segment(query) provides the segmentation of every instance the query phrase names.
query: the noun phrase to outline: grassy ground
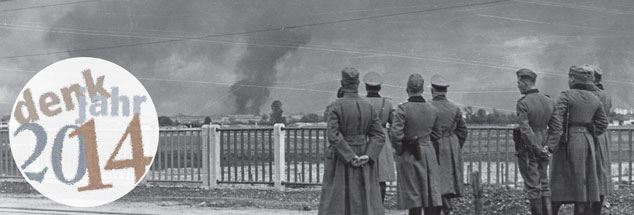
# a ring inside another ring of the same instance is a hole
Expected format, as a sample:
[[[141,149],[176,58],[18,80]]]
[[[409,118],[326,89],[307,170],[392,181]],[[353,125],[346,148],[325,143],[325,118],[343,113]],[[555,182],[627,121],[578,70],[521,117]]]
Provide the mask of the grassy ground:
[[[143,202],[176,202],[180,205],[188,205],[194,207],[227,208],[252,208],[281,209],[301,211],[312,211],[317,210],[319,202],[320,187],[288,188],[284,191],[278,191],[266,186],[226,185],[221,188],[212,190],[188,187],[140,186],[118,201]],[[527,214],[528,207],[522,190],[496,186],[485,186],[482,202],[484,214]],[[604,214],[634,214],[634,185],[627,185],[621,184],[616,191],[608,199],[604,209]],[[0,182],[0,194],[38,194],[25,182]],[[454,214],[473,214],[473,199],[471,189],[467,188],[466,196],[453,201],[456,209]],[[393,214],[396,203],[395,193],[389,193],[386,200],[386,206]],[[562,208],[562,214],[572,214],[572,205],[567,205]]]

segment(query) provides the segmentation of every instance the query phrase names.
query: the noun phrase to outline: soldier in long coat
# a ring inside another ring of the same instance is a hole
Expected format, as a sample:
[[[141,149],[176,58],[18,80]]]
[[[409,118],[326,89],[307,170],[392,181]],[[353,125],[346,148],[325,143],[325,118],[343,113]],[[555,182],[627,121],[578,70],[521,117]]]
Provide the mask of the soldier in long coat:
[[[551,192],[549,184],[548,172],[549,156],[549,146],[554,146],[559,142],[561,135],[561,121],[556,117],[555,102],[545,95],[539,92],[535,85],[537,74],[528,69],[521,69],[516,72],[518,88],[524,96],[519,99],[516,106],[519,124],[519,136],[513,138],[520,142],[516,146],[519,170],[524,180],[526,193],[530,203],[530,209],[532,214],[551,214],[552,209],[551,204]]]
[[[609,137],[606,133],[599,135],[595,144],[596,152],[597,168],[599,183],[600,201],[592,203],[590,214],[601,214],[602,205],[606,196],[610,195],[612,187],[611,174],[611,165],[609,144],[610,142]],[[598,66],[594,66],[594,83],[596,87],[594,92],[599,98],[603,105],[604,110],[607,116],[611,110],[612,104],[611,97],[604,89],[601,83],[602,77],[602,72]]]
[[[553,214],[557,214],[562,203],[575,203],[574,214],[584,214],[586,210],[586,203],[599,201],[599,186],[595,154],[594,137],[603,133],[607,130],[608,121],[601,102],[593,92],[595,88],[592,82],[592,68],[572,66],[569,71],[569,83],[570,89],[562,92],[556,104],[556,109],[558,120],[563,122],[564,129],[563,140],[558,144],[553,153],[551,186],[552,190]]]
[[[327,131],[329,145],[326,157],[322,189],[318,215],[337,215],[341,214],[350,215],[381,215],[385,213],[381,198],[378,178],[377,165],[378,157],[385,142],[385,137],[376,112],[370,103],[358,95],[359,73],[355,68],[347,68],[342,71],[342,84],[343,97],[336,100],[329,108]]]
[[[409,209],[409,215],[420,215],[424,207],[425,215],[432,214],[440,214],[440,206],[442,206],[438,161],[432,141],[436,141],[440,138],[441,132],[441,128],[439,122],[439,112],[434,106],[426,102],[422,95],[424,88],[424,80],[420,74],[413,74],[409,76],[407,84],[408,101],[399,105],[398,106],[393,116],[393,122],[390,129],[390,136],[395,150],[398,155],[396,159],[397,163],[397,207],[400,209]]]
[[[462,197],[464,192],[463,166],[462,153],[462,148],[466,140],[468,133],[467,127],[460,108],[454,103],[448,100],[446,95],[449,85],[446,79],[441,75],[435,75],[431,77],[432,94],[433,98],[431,102],[439,113],[438,123],[441,128],[441,137],[434,145],[436,149],[439,162],[440,172],[440,185],[443,203],[443,212],[448,215],[453,209],[451,203],[452,198]]]
[[[390,98],[382,97],[379,93],[381,89],[381,85],[383,81],[383,77],[379,73],[373,72],[369,72],[364,76],[364,80],[367,93],[366,99],[370,102],[376,111],[380,122],[386,135],[386,142],[379,156],[378,164],[379,178],[382,200],[385,200],[387,182],[391,182],[396,180],[396,172],[393,154],[394,151],[388,137],[386,126],[392,121],[391,114],[394,109]]]

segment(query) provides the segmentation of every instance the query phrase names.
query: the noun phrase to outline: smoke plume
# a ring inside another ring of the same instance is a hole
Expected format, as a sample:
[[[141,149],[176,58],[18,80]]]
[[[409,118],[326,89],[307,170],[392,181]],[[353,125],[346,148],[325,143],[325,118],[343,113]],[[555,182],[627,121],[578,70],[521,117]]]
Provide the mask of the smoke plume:
[[[232,86],[230,90],[235,98],[237,114],[259,114],[262,106],[267,100],[271,91],[267,88],[275,84],[277,72],[276,66],[284,56],[295,50],[300,46],[307,44],[310,40],[310,35],[304,32],[291,30],[279,30],[268,34],[267,36],[289,42],[283,47],[267,47],[248,45],[240,60],[237,63],[237,73],[241,75],[242,79],[238,81]],[[252,36],[248,38],[249,42],[257,40],[258,36]],[[253,85],[262,87],[251,87]]]

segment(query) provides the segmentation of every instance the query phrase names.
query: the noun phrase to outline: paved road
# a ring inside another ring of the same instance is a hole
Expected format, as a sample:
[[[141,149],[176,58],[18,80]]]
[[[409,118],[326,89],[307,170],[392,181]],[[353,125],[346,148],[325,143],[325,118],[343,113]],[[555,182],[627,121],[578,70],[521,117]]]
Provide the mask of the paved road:
[[[62,205],[39,195],[7,194],[0,194],[0,214],[112,214],[116,215],[123,214],[176,214],[180,215],[193,214],[216,214],[239,215],[255,214],[272,215],[299,214],[316,214],[316,211],[303,211],[283,210],[269,209],[247,208],[214,208],[195,205],[184,205],[183,203],[171,201],[142,202],[117,201],[103,206],[88,208],[78,208]]]
[[[250,215],[254,214],[263,215],[284,215],[299,214],[312,215],[317,214],[317,211],[308,211],[272,209],[248,208],[218,208],[195,205],[174,201],[156,201],[152,202],[130,201],[123,201],[119,200],[103,206],[88,208],[78,208],[62,205],[40,195],[29,194],[0,194],[0,214],[99,214],[108,214],[112,215],[131,214],[176,214],[180,215],[197,214]],[[388,211],[388,214],[405,214],[405,211]]]

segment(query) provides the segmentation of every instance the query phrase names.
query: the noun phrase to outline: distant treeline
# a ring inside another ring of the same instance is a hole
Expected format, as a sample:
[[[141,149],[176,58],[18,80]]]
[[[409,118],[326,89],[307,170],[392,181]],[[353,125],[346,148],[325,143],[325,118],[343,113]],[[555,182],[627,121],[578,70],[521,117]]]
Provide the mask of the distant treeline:
[[[462,109],[465,121],[467,124],[484,125],[504,125],[517,124],[517,117],[515,112],[505,111],[500,111],[496,109],[489,111],[480,108],[475,110],[472,107],[468,106]],[[293,118],[288,119],[284,117],[281,119],[285,124],[302,123],[309,123],[324,122],[324,117],[321,115],[313,113],[302,114],[301,119]],[[181,125],[187,127],[201,127],[202,124],[209,124],[212,118],[206,117],[202,123],[198,122],[188,123],[181,123],[177,121],[172,121],[168,116],[159,116],[159,122],[160,126],[177,126]],[[224,123],[230,125],[234,124],[265,125],[274,125],[273,118],[272,118],[266,114],[262,114],[261,120],[256,121],[252,120],[245,122],[238,121],[231,117],[229,117],[229,122]],[[616,121],[622,122],[619,125],[623,125],[623,120],[633,117],[631,114],[627,115],[619,114],[615,112],[610,112],[608,116],[611,122]]]

